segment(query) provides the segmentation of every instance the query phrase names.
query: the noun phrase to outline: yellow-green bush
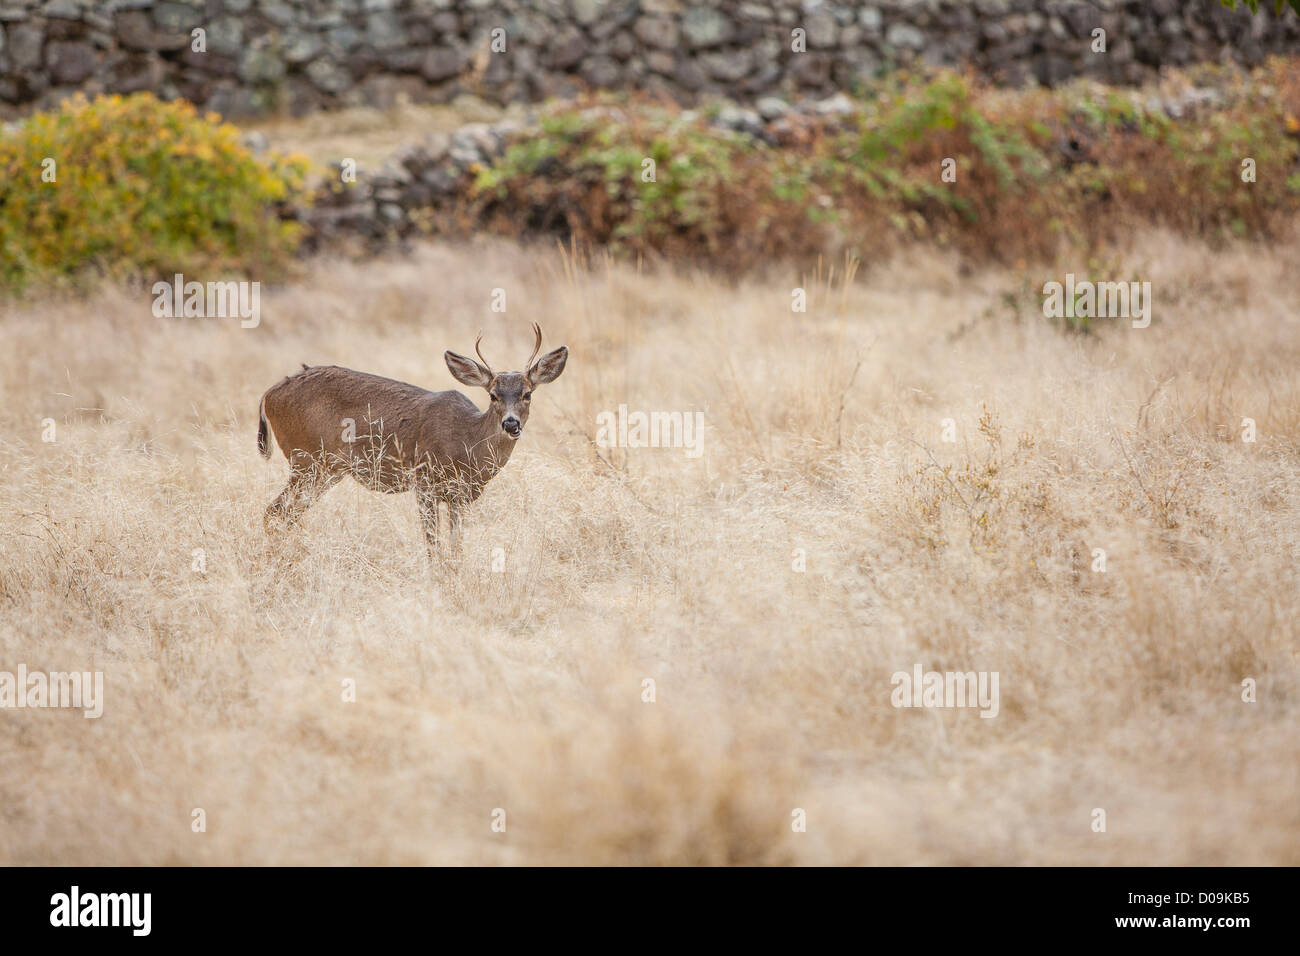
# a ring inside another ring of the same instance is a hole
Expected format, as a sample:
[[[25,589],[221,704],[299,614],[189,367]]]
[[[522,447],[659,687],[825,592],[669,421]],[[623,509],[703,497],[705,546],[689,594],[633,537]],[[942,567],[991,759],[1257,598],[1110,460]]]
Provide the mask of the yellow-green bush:
[[[298,245],[299,227],[278,213],[303,187],[307,163],[292,157],[260,162],[241,144],[238,131],[214,114],[201,115],[186,101],[166,103],[144,93],[126,97],[73,98],[58,111],[34,115],[19,127],[0,136],[0,282],[7,291],[20,291],[33,281],[75,280],[89,273],[150,279],[178,272],[214,271],[271,276],[284,267]]]

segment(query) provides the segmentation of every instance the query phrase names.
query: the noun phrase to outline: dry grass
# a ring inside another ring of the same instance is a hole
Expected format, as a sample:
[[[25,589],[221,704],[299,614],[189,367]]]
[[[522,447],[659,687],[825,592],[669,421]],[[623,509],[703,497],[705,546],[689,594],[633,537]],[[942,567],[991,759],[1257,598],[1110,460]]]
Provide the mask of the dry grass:
[[[812,278],[809,314],[791,314],[792,274],[730,287],[710,277],[658,275],[506,246],[421,247],[408,262],[317,262],[295,287],[263,296],[263,321],[153,319],[148,295],[107,290],[88,301],[47,302],[4,317],[0,371],[0,669],[103,669],[107,700],[99,721],[66,711],[0,711],[0,863],[691,863],[1300,864],[1297,625],[1300,614],[1300,339],[1298,247],[1211,252],[1156,234],[1117,267],[1153,283],[1155,322],[1076,338],[1000,304],[1025,277],[988,270],[964,278],[949,261],[919,254],[864,271],[852,284]],[[284,482],[286,465],[255,453],[257,396],[299,362],[344,364],[439,388],[452,384],[440,353],[467,349],[483,327],[488,358],[512,367],[527,354],[530,320],[573,351],[566,375],[540,393],[519,453],[471,512],[460,570],[430,570],[410,496],[380,497],[349,483],[330,492],[284,548],[267,543],[260,513]],[[706,452],[591,449],[596,412],[618,407],[706,411]],[[890,707],[892,672],[925,668],[1001,672],[1001,715]],[[488,311],[494,287],[508,290],[507,316]],[[1241,418],[1257,420],[1259,442],[1240,442]],[[207,833],[191,833],[192,808],[207,811]],[[808,811],[808,832],[790,831],[794,807]],[[1258,681],[1258,703],[1241,702],[1245,677]],[[1107,550],[1108,572],[1092,572],[1092,548]],[[507,832],[491,832],[493,808],[507,809]],[[57,421],[57,442],[40,442],[43,418]],[[1108,833],[1089,828],[1096,807],[1108,811]],[[940,441],[942,419],[955,419],[957,443]],[[505,573],[489,570],[492,548],[505,549]],[[343,679],[357,680],[357,702],[341,701]],[[657,681],[657,702],[640,700],[645,677]],[[794,549],[806,549],[807,572],[791,570]],[[206,573],[192,571],[193,549],[205,549]]]

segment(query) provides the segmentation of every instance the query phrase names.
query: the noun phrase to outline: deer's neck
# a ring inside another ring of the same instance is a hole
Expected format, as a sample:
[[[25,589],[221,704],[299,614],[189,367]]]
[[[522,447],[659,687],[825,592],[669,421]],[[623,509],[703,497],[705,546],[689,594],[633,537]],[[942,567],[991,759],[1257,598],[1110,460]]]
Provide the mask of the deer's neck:
[[[475,441],[469,455],[476,471],[486,478],[492,476],[504,466],[512,452],[516,441],[508,438],[502,430],[499,422],[489,409],[479,413],[475,422]]]

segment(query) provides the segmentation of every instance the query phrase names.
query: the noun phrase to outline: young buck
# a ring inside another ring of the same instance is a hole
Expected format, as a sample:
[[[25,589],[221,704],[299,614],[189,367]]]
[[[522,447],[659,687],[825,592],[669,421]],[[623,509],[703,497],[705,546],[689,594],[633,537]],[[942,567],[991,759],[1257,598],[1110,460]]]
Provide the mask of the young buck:
[[[334,366],[309,367],[280,381],[262,396],[259,412],[258,449],[269,459],[268,427],[291,465],[288,484],[265,512],[268,534],[279,525],[292,524],[331,486],[348,474],[370,489],[393,493],[415,490],[424,532],[431,552],[437,554],[440,502],[447,502],[452,548],[458,550],[463,508],[480,495],[485,485],[506,464],[527,420],[533,388],[554,381],[564,370],[569,350],[563,346],[535,361],[542,344],[542,329],[534,323],[535,345],[524,372],[493,372],[480,352],[481,334],[474,346],[480,362],[447,350],[444,357],[451,374],[461,383],[488,390],[490,406],[483,412],[461,392],[428,390],[386,378]]]

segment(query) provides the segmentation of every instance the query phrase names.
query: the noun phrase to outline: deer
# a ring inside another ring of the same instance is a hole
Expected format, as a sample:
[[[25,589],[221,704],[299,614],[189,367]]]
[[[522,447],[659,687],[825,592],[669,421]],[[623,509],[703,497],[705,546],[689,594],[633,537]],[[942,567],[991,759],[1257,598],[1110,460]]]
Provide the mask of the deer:
[[[306,510],[336,483],[348,475],[370,489],[387,493],[415,492],[422,527],[431,558],[439,558],[439,503],[447,504],[451,552],[459,554],[463,511],[509,460],[527,422],[533,388],[555,381],[567,365],[568,349],[564,345],[537,359],[542,343],[542,329],[534,322],[535,345],[523,371],[494,372],[480,350],[482,334],[474,341],[478,361],[448,350],[443,357],[452,376],[463,385],[488,390],[489,406],[482,412],[469,397],[457,390],[435,391],[383,377],[336,366],[307,366],[266,390],[259,404],[258,450],[264,458],[272,458],[268,438],[272,435],[291,466],[288,484],[265,510],[264,525],[269,536],[296,524]]]

